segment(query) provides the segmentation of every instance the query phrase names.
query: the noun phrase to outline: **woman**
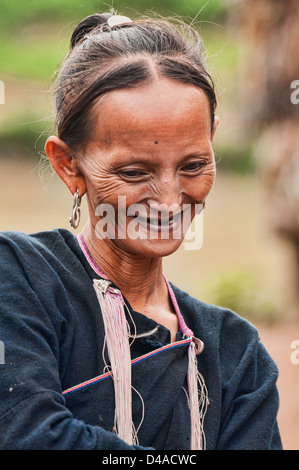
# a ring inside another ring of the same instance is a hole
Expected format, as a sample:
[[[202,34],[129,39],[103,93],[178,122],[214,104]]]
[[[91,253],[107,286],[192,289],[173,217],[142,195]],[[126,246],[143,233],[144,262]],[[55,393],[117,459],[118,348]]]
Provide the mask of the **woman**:
[[[201,41],[197,34],[185,25],[175,26],[163,20],[137,20],[108,14],[87,16],[75,29],[71,42],[72,48],[58,76],[56,98],[58,135],[49,137],[45,149],[52,166],[75,197],[70,223],[76,228],[79,222],[81,198],[86,195],[90,217],[78,238],[65,229],[30,235],[15,233],[1,233],[1,339],[5,346],[5,362],[1,375],[0,447],[6,449],[279,449],[281,445],[276,419],[278,400],[276,387],[277,369],[259,341],[256,329],[231,311],[202,303],[168,283],[163,274],[162,258],[176,251],[182,242],[189,223],[204,205],[216,177],[212,142],[218,121],[215,115],[216,100],[212,82],[203,62]]]

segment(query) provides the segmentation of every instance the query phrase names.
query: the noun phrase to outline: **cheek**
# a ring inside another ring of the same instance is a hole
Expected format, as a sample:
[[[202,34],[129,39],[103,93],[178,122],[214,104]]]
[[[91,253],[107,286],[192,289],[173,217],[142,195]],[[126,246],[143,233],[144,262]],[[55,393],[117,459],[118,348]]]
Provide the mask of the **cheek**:
[[[214,168],[202,175],[201,182],[201,186],[202,184],[203,191],[205,191],[208,193],[210,192],[213,186],[215,179],[215,168]]]
[[[87,193],[90,200],[94,204],[98,204],[106,202],[107,199],[110,200],[114,198],[117,194],[120,188],[119,182],[115,176],[110,173],[108,167],[102,162],[89,160],[85,161],[81,171],[84,175],[87,187]]]
[[[87,184],[87,190],[89,198],[94,200],[98,204],[104,203],[108,203],[112,204],[117,200],[118,196],[123,195],[123,185],[118,182],[115,178],[111,177],[103,176],[98,178],[94,175],[88,177]]]
[[[187,192],[193,199],[198,201],[206,198],[210,192],[212,190],[215,178],[215,167],[216,166],[212,165],[208,168],[196,178],[192,178],[187,182],[185,187]]]
[[[116,208],[119,203],[119,197],[126,197],[125,202],[127,206],[134,203],[140,198],[141,198],[145,188],[137,190],[136,186],[131,185],[119,178],[119,176],[110,173],[104,169],[95,166],[89,169],[85,176],[87,188],[87,195],[92,207],[94,208],[101,204],[110,204]]]

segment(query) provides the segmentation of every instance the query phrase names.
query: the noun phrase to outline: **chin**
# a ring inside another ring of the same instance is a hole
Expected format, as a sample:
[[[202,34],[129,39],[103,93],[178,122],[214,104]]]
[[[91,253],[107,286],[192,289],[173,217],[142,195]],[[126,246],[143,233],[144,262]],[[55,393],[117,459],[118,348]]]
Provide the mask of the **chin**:
[[[168,256],[172,254],[178,250],[182,243],[184,239],[176,240],[146,240],[138,239],[136,240],[132,240],[131,243],[123,243],[119,244],[122,250],[133,255],[137,256],[141,258],[160,258]]]

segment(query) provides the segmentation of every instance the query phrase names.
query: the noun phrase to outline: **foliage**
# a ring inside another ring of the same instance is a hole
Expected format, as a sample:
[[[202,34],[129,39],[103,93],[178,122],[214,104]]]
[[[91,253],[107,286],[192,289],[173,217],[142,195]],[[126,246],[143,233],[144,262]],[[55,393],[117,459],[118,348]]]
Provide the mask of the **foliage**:
[[[0,0],[0,65],[1,75],[0,79],[12,77],[24,81],[35,81],[39,89],[49,89],[53,81],[55,71],[68,51],[71,31],[76,23],[86,15],[99,11],[106,11],[110,8],[109,3],[104,3],[97,0],[52,0],[46,3],[39,0]],[[219,20],[221,24],[225,22],[218,18],[226,12],[225,2],[220,0],[189,0],[187,4],[181,0],[163,0],[160,4],[147,0],[114,0],[111,4],[118,11],[133,17],[145,12],[151,15],[151,11],[161,15],[183,16],[188,20],[196,17],[196,24],[200,25],[204,40],[210,56],[213,68],[220,69],[227,74],[232,74],[236,65],[237,45],[233,41],[223,44],[223,29],[214,27],[210,33],[210,22]],[[38,136],[38,130],[46,134],[48,129],[48,123],[39,121],[39,117],[19,110],[15,115],[14,121],[6,122],[0,131],[1,147],[12,146],[30,149],[30,154],[38,156],[43,149],[44,138]],[[233,170],[242,174],[251,168],[250,153],[248,149],[238,149],[232,148],[222,148],[217,150],[216,155],[219,170]]]
[[[228,171],[243,175],[253,174],[256,170],[256,162],[255,160],[252,146],[241,147],[236,144],[235,146],[224,146],[217,150],[216,148],[215,155],[217,166],[218,171]]]
[[[108,11],[112,7],[120,13],[135,17],[142,13],[149,11],[164,15],[181,15],[193,18],[200,12],[199,17],[200,20],[213,20],[226,12],[225,2],[221,0],[188,0],[187,4],[184,0],[165,0],[158,2],[150,0],[115,0],[104,2],[97,0],[52,0],[49,2],[42,2],[39,0],[1,0],[0,7],[1,11],[0,20],[0,31],[5,32],[13,30],[16,35],[18,28],[27,23],[35,23],[41,21],[76,21],[91,13]]]
[[[0,66],[2,74],[28,80],[48,80],[53,74],[65,54],[57,47],[57,43],[53,41],[44,40],[37,44],[36,37],[27,37],[23,36],[23,49],[21,55],[19,41],[14,39],[0,45]]]
[[[44,150],[45,141],[54,125],[45,120],[37,120],[35,114],[21,114],[17,119],[13,119],[0,128],[0,139],[1,143],[0,154],[0,158],[6,157],[6,154],[11,155],[12,151],[16,153],[16,155],[30,156],[33,158],[39,159]]]
[[[237,270],[222,274],[212,282],[205,286],[200,296],[201,299],[209,303],[217,305],[231,310],[250,321],[255,322],[262,322],[270,324],[278,320],[279,314],[278,307],[271,299],[270,294],[265,293],[265,288],[261,284],[256,273],[253,277],[247,272]]]
[[[137,17],[141,14],[179,16],[186,17],[187,22],[196,18],[196,22],[211,21],[225,13],[224,3],[220,0],[189,0],[187,5],[183,0],[164,0],[160,3],[156,3],[149,0],[112,0],[112,4],[100,2],[99,0],[51,0],[51,2],[40,2],[40,0],[0,0],[0,67],[1,73],[15,76],[44,79],[51,75],[66,53],[69,45],[70,32],[80,19],[90,14],[101,11],[109,11],[112,5],[118,11],[133,17]],[[59,41],[61,47],[56,47]]]

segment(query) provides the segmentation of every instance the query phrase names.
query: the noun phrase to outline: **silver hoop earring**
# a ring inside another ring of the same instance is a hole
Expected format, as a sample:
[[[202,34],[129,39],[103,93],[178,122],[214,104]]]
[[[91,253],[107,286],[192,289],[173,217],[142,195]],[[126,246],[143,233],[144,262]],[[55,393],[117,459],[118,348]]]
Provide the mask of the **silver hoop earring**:
[[[80,213],[81,197],[79,197],[79,190],[77,189],[74,195],[73,201],[73,205],[69,221],[72,227],[75,229],[78,227],[80,220]]]

